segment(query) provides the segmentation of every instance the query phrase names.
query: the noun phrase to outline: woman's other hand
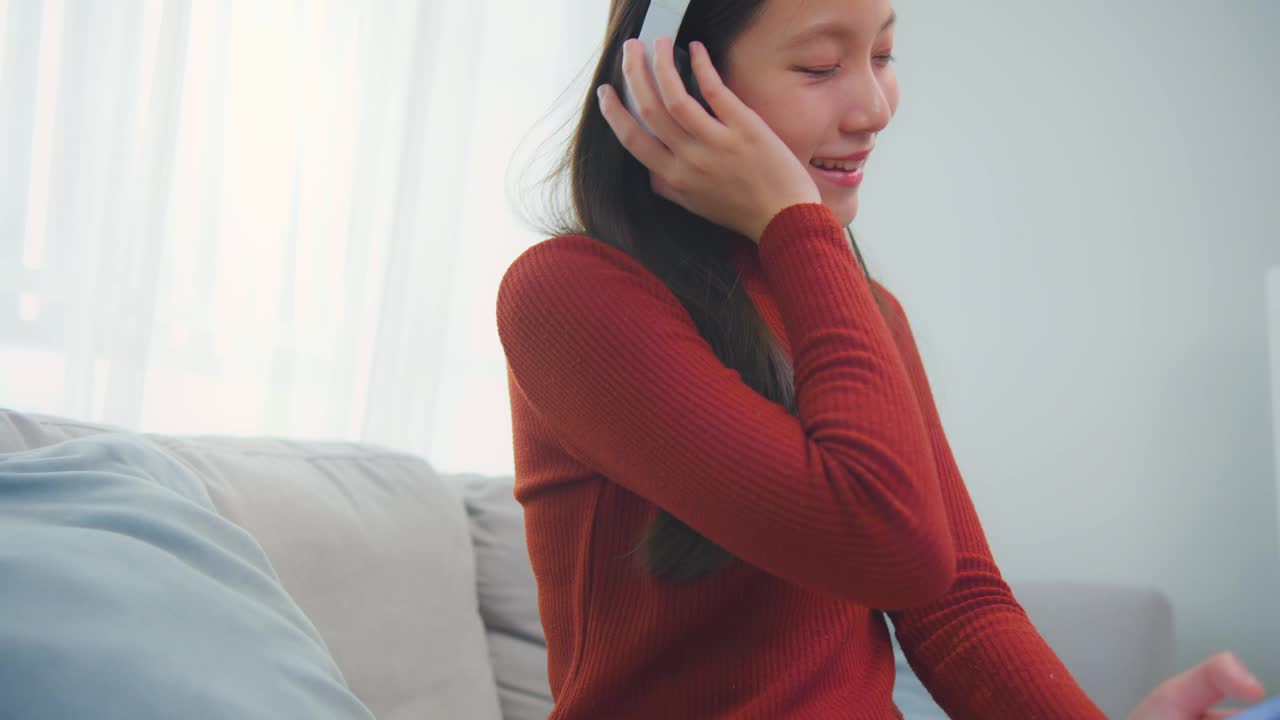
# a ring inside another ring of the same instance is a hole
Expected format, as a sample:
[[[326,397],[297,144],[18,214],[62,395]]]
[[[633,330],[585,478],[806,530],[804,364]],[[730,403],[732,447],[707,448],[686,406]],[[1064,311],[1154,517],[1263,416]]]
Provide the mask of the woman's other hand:
[[[1242,710],[1211,710],[1213,706],[1226,699],[1255,703],[1263,699],[1266,692],[1262,685],[1232,653],[1224,652],[1212,657],[1195,667],[1167,680],[1154,690],[1130,716],[1129,720],[1215,720],[1232,717]]]

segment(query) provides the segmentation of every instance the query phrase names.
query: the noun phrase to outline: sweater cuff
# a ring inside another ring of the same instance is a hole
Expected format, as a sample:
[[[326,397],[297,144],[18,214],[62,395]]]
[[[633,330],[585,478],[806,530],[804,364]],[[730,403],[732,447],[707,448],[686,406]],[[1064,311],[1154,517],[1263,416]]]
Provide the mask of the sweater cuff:
[[[795,242],[800,236],[811,235],[826,236],[832,227],[839,228],[843,234],[843,228],[834,214],[828,207],[820,203],[798,203],[786,207],[776,213],[763,230],[758,246],[763,250],[779,238],[785,242]]]

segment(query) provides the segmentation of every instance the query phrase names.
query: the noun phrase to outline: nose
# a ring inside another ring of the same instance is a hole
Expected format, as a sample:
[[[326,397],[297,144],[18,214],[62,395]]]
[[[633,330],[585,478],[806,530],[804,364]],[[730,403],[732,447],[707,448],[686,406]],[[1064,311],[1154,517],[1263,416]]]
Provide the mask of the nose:
[[[858,71],[846,73],[847,90],[844,94],[846,101],[841,117],[841,131],[848,133],[876,133],[884,129],[890,121],[893,113],[881,79],[874,67],[867,66]]]

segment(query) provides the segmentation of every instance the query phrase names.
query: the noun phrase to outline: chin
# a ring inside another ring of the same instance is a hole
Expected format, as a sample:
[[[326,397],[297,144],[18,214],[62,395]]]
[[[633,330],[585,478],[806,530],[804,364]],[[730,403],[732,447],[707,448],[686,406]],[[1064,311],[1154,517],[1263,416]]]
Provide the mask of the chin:
[[[858,209],[858,196],[855,191],[854,193],[838,198],[824,198],[824,204],[832,211],[839,223],[843,226],[847,226],[855,219]]]

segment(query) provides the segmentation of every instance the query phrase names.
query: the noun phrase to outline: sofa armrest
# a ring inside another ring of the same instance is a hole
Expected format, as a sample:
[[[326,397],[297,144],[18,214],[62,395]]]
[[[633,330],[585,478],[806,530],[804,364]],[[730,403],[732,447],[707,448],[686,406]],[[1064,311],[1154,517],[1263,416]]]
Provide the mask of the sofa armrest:
[[[1172,608],[1166,595],[1155,588],[1108,584],[1059,581],[1033,581],[1014,585],[1014,594],[1038,630],[1088,694],[1111,718],[1125,718],[1159,684],[1171,675],[1174,663]]]

